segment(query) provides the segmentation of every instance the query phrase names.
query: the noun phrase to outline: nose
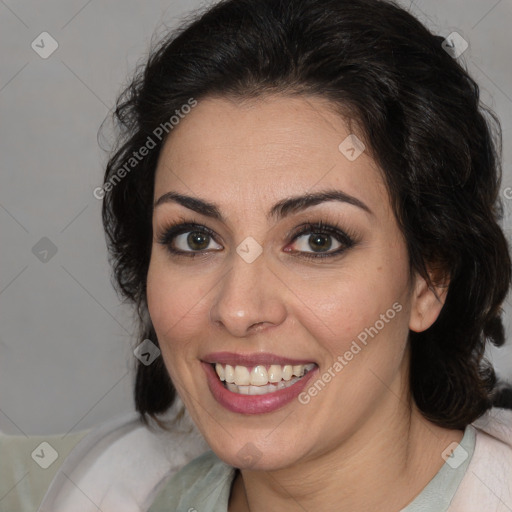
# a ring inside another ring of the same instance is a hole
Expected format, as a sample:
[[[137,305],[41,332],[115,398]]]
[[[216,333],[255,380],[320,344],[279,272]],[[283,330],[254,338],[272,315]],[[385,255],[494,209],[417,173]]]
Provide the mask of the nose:
[[[287,312],[282,282],[276,278],[272,270],[267,266],[263,253],[253,263],[248,263],[237,254],[233,256],[232,266],[221,281],[210,310],[210,319],[212,323],[225,329],[232,335],[236,337],[244,337],[268,327],[280,325],[285,320]]]

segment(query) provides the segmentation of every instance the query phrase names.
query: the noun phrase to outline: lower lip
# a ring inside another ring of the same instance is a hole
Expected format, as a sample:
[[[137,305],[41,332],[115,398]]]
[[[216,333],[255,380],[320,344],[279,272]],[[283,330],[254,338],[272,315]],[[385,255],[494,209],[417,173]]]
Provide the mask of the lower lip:
[[[230,391],[223,385],[214,369],[210,363],[201,362],[206,373],[209,389],[216,400],[227,409],[233,412],[244,414],[258,414],[271,412],[280,408],[294,400],[302,391],[317,372],[318,368],[317,366],[298,381],[291,386],[274,392],[267,393],[263,395],[244,395]]]

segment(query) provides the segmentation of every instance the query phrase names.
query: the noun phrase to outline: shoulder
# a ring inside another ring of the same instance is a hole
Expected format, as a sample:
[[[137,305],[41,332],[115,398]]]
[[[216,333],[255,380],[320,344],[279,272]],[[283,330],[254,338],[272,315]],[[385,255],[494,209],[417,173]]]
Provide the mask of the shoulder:
[[[209,448],[206,443],[196,430],[178,430],[171,432],[150,429],[143,424],[135,412],[115,419],[96,428],[83,438],[65,460],[55,477],[42,502],[38,512],[63,512],[71,510],[79,510],[83,512],[96,512],[99,508],[104,511],[140,512],[148,507],[153,500],[161,484],[190,461]]]
[[[213,512],[218,510],[223,511],[227,510],[232,481],[236,473],[236,469],[228,465],[218,458],[213,451],[209,450],[188,464],[163,485],[157,497],[154,501],[148,512],[167,512],[171,510],[178,512],[187,512],[193,509],[193,505]]]
[[[481,512],[481,510],[494,510],[498,512],[512,510],[512,410],[499,409],[495,408],[489,411],[471,425],[476,434],[474,452],[466,473],[460,485],[449,509],[450,512]]]

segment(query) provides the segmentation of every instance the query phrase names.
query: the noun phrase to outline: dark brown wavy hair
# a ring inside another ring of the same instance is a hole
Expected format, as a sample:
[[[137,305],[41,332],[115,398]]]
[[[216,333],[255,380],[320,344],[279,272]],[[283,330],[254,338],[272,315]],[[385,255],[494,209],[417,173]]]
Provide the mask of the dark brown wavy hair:
[[[478,87],[462,65],[442,48],[443,38],[433,34],[413,16],[392,2],[375,0],[224,0],[203,12],[195,13],[177,30],[162,39],[119,98],[114,116],[119,128],[118,142],[106,167],[105,184],[112,183],[116,174],[151,137],[157,145],[115,184],[105,189],[102,213],[116,290],[137,308],[140,323],[140,341],[147,338],[159,344],[147,310],[146,281],[152,242],[152,209],[156,163],[166,137],[155,138],[155,128],[166,122],[190,100],[216,96],[244,99],[274,93],[315,95],[330,101],[344,119],[356,122],[372,156],[382,170],[395,214],[407,244],[411,268],[429,280],[428,267],[434,266],[451,278],[446,300],[437,321],[423,333],[410,332],[410,385],[412,396],[425,418],[443,427],[462,429],[494,405],[506,405],[508,395],[498,391],[496,373],[483,354],[488,342],[500,347],[505,342],[501,307],[511,284],[511,262],[507,242],[500,227],[501,133],[498,118],[480,103]],[[135,387],[135,407],[145,422],[168,410],[177,395],[161,356],[152,365],[137,364]]]

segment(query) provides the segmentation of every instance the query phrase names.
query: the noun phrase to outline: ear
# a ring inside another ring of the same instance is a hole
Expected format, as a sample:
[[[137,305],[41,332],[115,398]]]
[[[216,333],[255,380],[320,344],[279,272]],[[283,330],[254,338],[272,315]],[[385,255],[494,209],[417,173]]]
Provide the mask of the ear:
[[[445,301],[449,286],[449,276],[445,273],[434,272],[428,270],[431,283],[430,287],[424,278],[416,272],[412,299],[409,325],[409,329],[415,332],[421,332],[427,330],[437,320]]]

